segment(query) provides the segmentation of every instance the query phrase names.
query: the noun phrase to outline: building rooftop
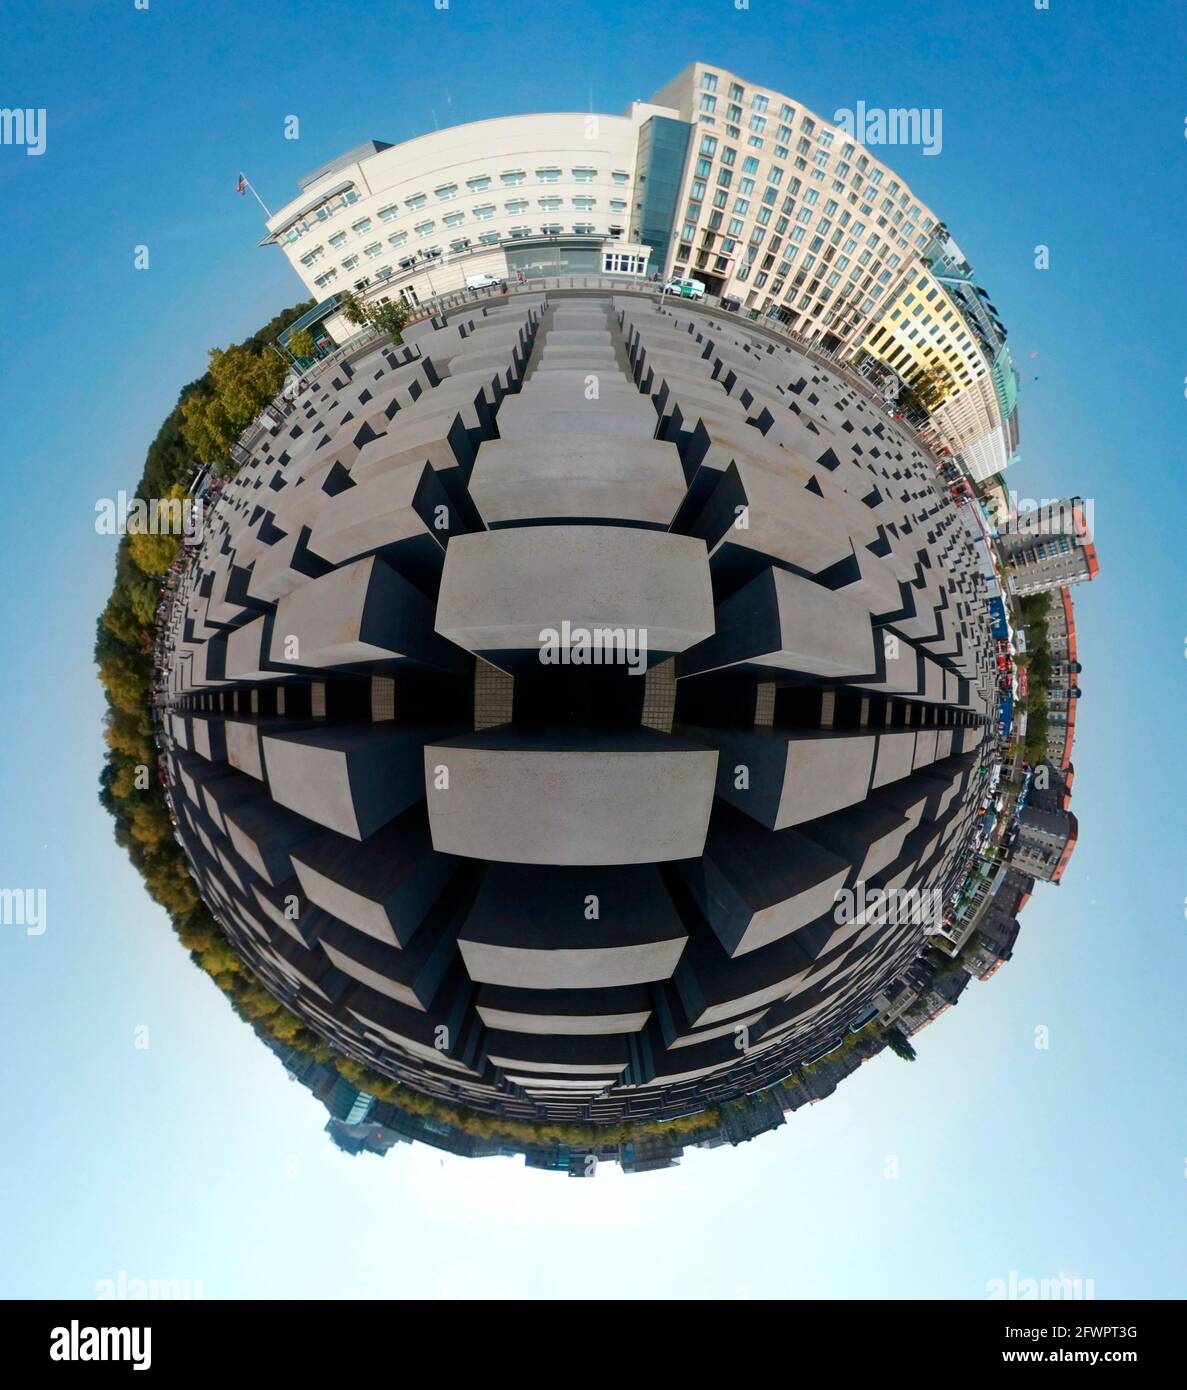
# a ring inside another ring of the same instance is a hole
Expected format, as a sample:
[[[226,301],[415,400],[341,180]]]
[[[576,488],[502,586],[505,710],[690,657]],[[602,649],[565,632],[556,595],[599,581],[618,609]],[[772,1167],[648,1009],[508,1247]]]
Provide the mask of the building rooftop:
[[[305,189],[340,170],[370,157],[392,147],[392,143],[373,140],[366,140],[319,166],[298,180],[298,186]]]

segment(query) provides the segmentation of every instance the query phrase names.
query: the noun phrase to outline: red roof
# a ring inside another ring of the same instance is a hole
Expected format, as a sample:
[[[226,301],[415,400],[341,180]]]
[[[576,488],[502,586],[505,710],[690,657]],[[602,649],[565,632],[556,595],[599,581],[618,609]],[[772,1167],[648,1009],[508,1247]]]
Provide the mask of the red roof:
[[[1077,650],[1074,613],[1070,589],[1065,586],[1060,591],[1066,626],[1067,662],[1074,663],[1077,659]],[[1069,699],[1067,706],[1067,713],[1064,746],[1060,761],[1061,767],[1066,769],[1070,763],[1074,735],[1076,712],[1078,701]]]
[[[1059,861],[1052,875],[1051,882],[1058,883],[1069,861],[1076,844],[1078,836],[1078,823],[1076,817],[1069,813],[1070,829],[1068,839]]]
[[[1080,536],[1085,538],[1083,549],[1084,557],[1088,566],[1088,576],[1090,580],[1095,578],[1099,572],[1099,564],[1095,546],[1089,532],[1082,508],[1076,507],[1073,510],[1073,522]]]
[[[1077,659],[1076,652],[1076,638],[1074,614],[1070,589],[1065,586],[1060,591],[1067,633],[1067,660],[1072,663]]]

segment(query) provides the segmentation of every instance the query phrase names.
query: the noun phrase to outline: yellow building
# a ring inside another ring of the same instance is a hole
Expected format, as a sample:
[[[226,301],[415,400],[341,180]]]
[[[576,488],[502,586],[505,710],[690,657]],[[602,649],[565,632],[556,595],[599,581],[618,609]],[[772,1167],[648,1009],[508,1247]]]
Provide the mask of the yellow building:
[[[959,309],[936,279],[925,269],[919,268],[884,314],[871,328],[861,347],[908,384],[930,376],[940,383],[941,392],[931,410],[964,388],[990,375],[990,365]]]
[[[962,467],[975,481],[982,482],[1008,466],[1012,444],[1003,417],[991,359],[958,305],[925,266],[915,270],[880,320],[872,326],[861,347],[906,384],[933,383],[936,391],[925,395],[929,420],[921,432],[930,443],[959,456]]]

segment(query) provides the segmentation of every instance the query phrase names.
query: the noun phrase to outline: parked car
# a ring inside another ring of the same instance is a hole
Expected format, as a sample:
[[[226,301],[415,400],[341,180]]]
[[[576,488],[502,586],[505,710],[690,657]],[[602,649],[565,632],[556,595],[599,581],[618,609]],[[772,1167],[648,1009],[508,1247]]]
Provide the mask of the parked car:
[[[472,290],[491,288],[499,284],[499,277],[486,273],[466,277],[466,288]]]
[[[700,299],[704,298],[706,286],[702,282],[689,278],[674,278],[665,282],[663,289],[663,294],[670,294],[695,299]]]

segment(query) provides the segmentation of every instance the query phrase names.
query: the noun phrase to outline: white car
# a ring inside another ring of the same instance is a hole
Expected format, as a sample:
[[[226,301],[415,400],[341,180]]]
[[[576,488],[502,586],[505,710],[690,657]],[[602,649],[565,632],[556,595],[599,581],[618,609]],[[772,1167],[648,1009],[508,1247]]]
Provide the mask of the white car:
[[[704,283],[694,279],[686,278],[674,278],[665,282],[663,289],[663,294],[671,294],[694,299],[700,299],[704,298],[706,288]]]
[[[499,277],[487,273],[466,277],[466,288],[472,290],[484,289],[496,286],[500,283]]]

